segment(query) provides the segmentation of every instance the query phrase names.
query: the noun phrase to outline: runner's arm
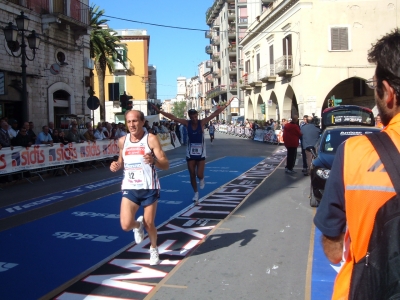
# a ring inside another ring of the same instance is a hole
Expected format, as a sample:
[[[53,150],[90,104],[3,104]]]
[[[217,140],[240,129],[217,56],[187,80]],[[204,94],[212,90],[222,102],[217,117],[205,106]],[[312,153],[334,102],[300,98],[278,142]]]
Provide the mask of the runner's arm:
[[[202,126],[204,126],[206,124],[218,115],[221,114],[224,109],[229,106],[232,101],[235,97],[233,97],[223,106],[222,106],[209,116],[201,120]]]
[[[149,135],[148,138],[149,147],[151,148],[154,154],[154,156],[153,156],[146,154],[145,156],[145,160],[146,158],[147,162],[153,165],[162,170],[166,170],[169,169],[169,163],[168,159],[163,151],[157,136],[155,135]]]
[[[188,121],[185,119],[178,118],[176,117],[172,114],[164,112],[157,107],[156,105],[152,105],[152,106],[157,112],[170,119],[180,123],[186,126],[188,125]]]

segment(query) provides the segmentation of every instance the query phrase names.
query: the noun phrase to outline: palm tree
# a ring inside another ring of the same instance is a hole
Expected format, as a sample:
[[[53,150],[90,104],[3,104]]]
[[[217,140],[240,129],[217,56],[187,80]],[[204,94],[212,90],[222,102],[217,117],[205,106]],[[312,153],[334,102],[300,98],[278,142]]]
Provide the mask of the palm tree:
[[[109,71],[112,74],[114,70],[114,62],[119,62],[126,66],[122,56],[117,50],[123,48],[127,48],[119,42],[121,38],[113,29],[109,28],[106,23],[110,20],[102,18],[105,11],[96,6],[92,5],[90,11],[90,24],[91,28],[90,41],[90,55],[95,61],[95,66],[99,83],[98,91],[100,103],[100,119],[105,121],[105,75],[107,67]]]

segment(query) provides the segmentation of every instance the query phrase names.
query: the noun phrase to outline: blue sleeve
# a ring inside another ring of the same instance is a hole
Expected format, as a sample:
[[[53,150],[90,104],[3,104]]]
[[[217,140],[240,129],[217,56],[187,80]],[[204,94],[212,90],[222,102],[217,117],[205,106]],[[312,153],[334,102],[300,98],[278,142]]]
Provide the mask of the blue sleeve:
[[[342,143],[338,148],[333,163],[329,178],[326,183],[324,193],[314,219],[314,224],[325,236],[336,237],[345,231],[346,225],[345,203],[344,194],[344,180],[343,176],[344,154],[344,147],[345,143]]]

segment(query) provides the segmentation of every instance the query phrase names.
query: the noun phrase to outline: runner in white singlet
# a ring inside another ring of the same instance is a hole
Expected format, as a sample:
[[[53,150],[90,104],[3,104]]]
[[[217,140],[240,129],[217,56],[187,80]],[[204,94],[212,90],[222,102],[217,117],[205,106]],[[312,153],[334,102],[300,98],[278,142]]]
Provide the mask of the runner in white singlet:
[[[159,195],[160,186],[155,167],[164,170],[169,169],[169,163],[156,135],[149,134],[143,130],[145,120],[144,115],[141,111],[131,110],[126,113],[125,118],[129,133],[118,140],[118,144],[120,151],[118,161],[111,163],[110,169],[113,173],[124,167],[124,177],[122,183],[122,196],[120,212],[120,219],[122,230],[129,231],[133,229],[136,243],[138,244],[142,242],[144,237],[144,228],[146,229],[150,242],[150,265],[155,265],[160,263],[159,255],[157,245],[157,230],[154,223]],[[144,215],[135,220],[135,214],[142,204],[144,207]]]

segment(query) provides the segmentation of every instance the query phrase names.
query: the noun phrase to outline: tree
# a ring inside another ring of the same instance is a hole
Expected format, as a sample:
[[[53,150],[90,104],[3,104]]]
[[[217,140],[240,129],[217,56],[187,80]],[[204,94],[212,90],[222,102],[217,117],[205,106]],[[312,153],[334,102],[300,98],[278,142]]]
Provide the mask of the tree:
[[[175,102],[172,107],[172,114],[177,117],[180,118],[186,118],[186,102],[184,101],[177,101],[179,102]]]
[[[114,62],[119,62],[126,66],[122,56],[117,50],[122,48],[126,50],[126,47],[120,43],[120,38],[114,30],[107,27],[106,24],[108,20],[102,18],[105,11],[96,6],[92,5],[90,11],[90,25],[91,29],[90,40],[90,55],[95,61],[95,66],[98,78],[99,86],[98,92],[100,103],[100,116],[101,120],[105,120],[105,75],[107,67],[109,71],[112,74],[114,70]]]

